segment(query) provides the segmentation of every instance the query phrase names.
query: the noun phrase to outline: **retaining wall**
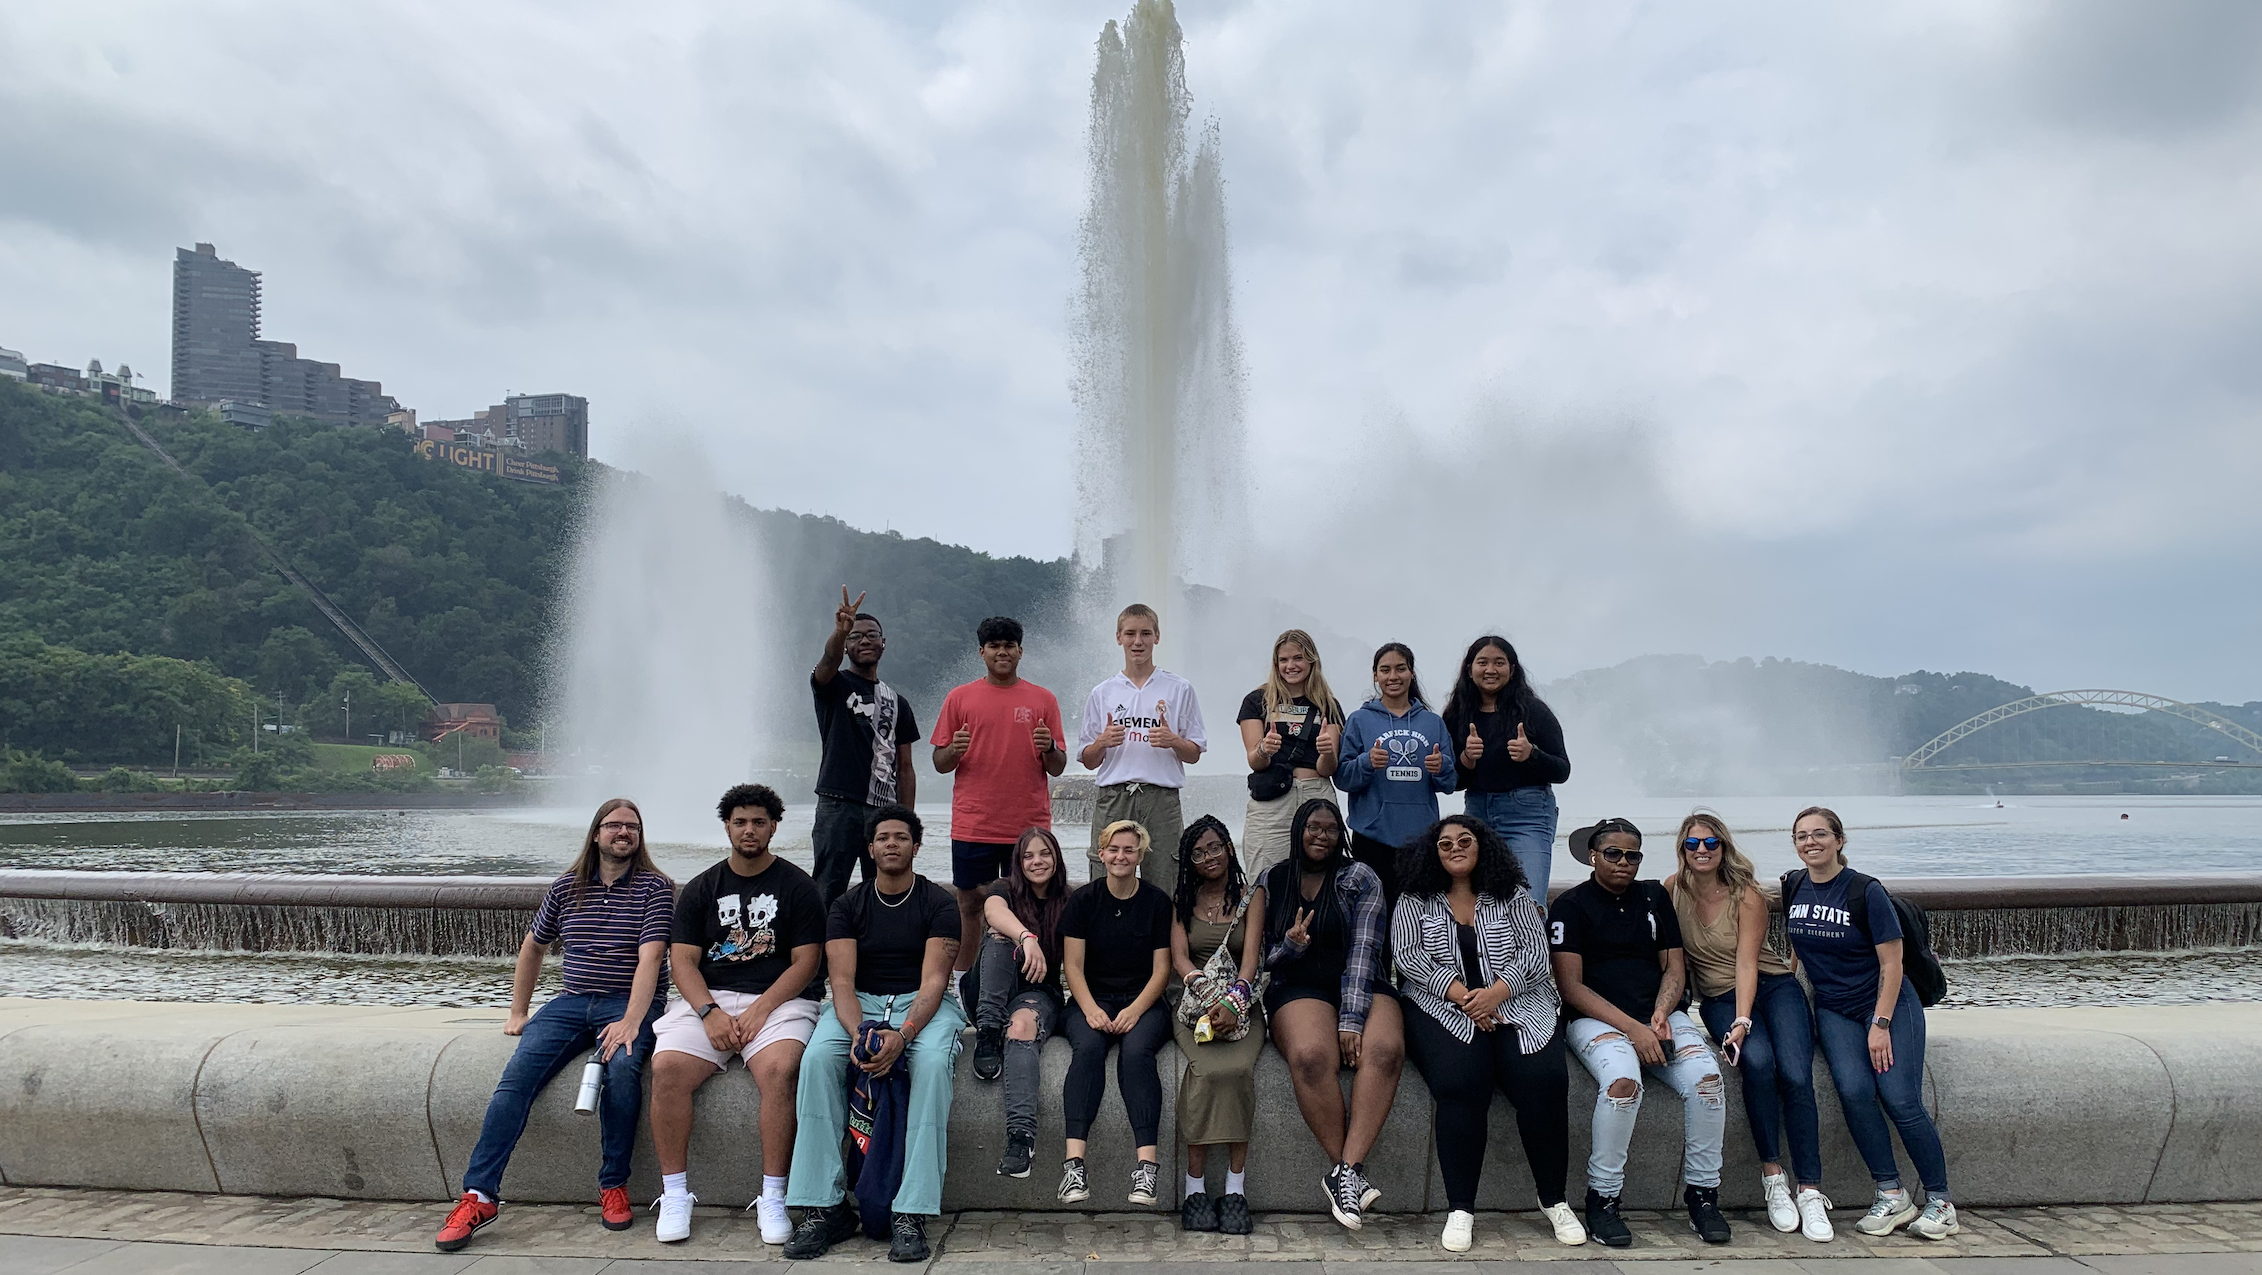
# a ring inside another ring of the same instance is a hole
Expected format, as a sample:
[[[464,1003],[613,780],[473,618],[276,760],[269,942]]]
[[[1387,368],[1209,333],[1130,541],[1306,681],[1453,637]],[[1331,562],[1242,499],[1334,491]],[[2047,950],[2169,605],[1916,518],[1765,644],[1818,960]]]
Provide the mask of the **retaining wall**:
[[[447,1199],[456,1192],[491,1090],[513,1046],[496,1011],[86,1002],[0,998],[0,1181],[15,1184],[391,1199]],[[1953,1191],[1967,1205],[2262,1199],[2262,1004],[1931,1012],[1926,1092],[1947,1145]],[[1003,1140],[1000,1086],[973,1080],[962,1052],[952,1108],[948,1208],[1052,1210],[1066,1044],[1056,1040],[1045,1051],[1038,1170],[1022,1181],[994,1175]],[[539,1099],[503,1187],[508,1200],[585,1201],[594,1197],[597,1123],[570,1110],[578,1068],[570,1068]],[[1257,1210],[1318,1211],[1321,1155],[1297,1114],[1283,1062],[1268,1047],[1261,1062],[1248,1194]],[[736,1065],[701,1090],[692,1153],[693,1188],[712,1204],[751,1200],[759,1188],[758,1094]],[[1369,1167],[1386,1212],[1442,1209],[1427,1091],[1411,1065]],[[1678,1202],[1680,1103],[1658,1087],[1646,1102],[1629,1168],[1627,1198],[1637,1208]],[[1509,1107],[1495,1103],[1481,1208],[1523,1209],[1535,1204]],[[1817,1066],[1827,1190],[1845,1207],[1861,1207],[1870,1192],[1825,1073]],[[1114,1208],[1130,1172],[1130,1131],[1112,1091],[1092,1140],[1096,1208]],[[1758,1175],[1737,1086],[1731,1081],[1724,1203],[1757,1205]],[[1580,1193],[1594,1084],[1572,1065],[1572,1195]],[[645,1199],[659,1190],[647,1131],[641,1133],[631,1192]],[[1165,1104],[1174,1103],[1181,1057],[1170,1047],[1163,1054]],[[1165,1188],[1180,1179],[1181,1152],[1165,1138]]]

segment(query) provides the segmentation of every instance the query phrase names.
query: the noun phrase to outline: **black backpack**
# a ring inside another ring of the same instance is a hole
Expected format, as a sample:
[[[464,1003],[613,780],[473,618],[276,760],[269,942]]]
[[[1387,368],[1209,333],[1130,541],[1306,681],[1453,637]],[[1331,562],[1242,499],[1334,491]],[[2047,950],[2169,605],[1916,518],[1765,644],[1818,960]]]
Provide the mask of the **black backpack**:
[[[1887,891],[1903,936],[1904,972],[1916,991],[1921,1006],[1932,1007],[1947,997],[1949,982],[1930,942],[1928,916],[1922,907]],[[1867,885],[1876,879],[1848,868],[1840,870],[1848,880],[1848,909],[1853,926],[1866,938],[1871,938],[1867,908]],[[1807,872],[1802,868],[1785,873],[1781,879],[1781,896],[1786,912],[1797,888],[1807,883]]]

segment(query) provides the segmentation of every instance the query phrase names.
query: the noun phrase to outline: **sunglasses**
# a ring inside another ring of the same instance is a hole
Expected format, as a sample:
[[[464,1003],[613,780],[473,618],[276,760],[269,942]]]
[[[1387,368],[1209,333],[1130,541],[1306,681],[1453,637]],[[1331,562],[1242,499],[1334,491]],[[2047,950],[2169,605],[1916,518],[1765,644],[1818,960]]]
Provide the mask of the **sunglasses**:
[[[1699,838],[1691,837],[1682,840],[1682,846],[1685,851],[1693,852],[1701,848],[1709,850],[1717,850],[1721,844],[1721,840],[1716,837]]]
[[[1591,854],[1610,863],[1624,862],[1637,865],[1643,861],[1643,852],[1639,850],[1628,850],[1613,847],[1594,849]]]

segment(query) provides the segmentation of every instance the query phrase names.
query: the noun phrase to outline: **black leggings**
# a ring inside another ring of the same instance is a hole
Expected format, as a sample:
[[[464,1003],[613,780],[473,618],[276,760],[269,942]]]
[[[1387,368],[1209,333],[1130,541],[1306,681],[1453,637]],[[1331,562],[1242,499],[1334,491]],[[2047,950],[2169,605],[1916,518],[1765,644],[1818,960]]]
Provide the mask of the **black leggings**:
[[[1564,1202],[1569,1152],[1568,1084],[1563,1033],[1557,1029],[1545,1047],[1529,1055],[1521,1053],[1516,1029],[1506,1024],[1465,1044],[1410,1000],[1404,1013],[1407,1049],[1436,1101],[1435,1138],[1449,1208],[1473,1212],[1488,1138],[1490,1108],[1495,1091],[1505,1094],[1515,1108],[1521,1140],[1543,1208]]]
[[[1117,1083],[1135,1138],[1134,1146],[1158,1145],[1162,1098],[1157,1056],[1162,1046],[1171,1039],[1171,1014],[1166,1004],[1158,999],[1125,1035],[1117,1036],[1092,1029],[1080,1007],[1071,1001],[1061,1015],[1064,1032],[1074,1051],[1066,1078],[1064,1098],[1066,1137],[1086,1141],[1099,1111],[1105,1087],[1105,1058],[1111,1046],[1120,1045],[1117,1063]],[[1113,1016],[1129,1006],[1136,997],[1094,997],[1101,1009]]]

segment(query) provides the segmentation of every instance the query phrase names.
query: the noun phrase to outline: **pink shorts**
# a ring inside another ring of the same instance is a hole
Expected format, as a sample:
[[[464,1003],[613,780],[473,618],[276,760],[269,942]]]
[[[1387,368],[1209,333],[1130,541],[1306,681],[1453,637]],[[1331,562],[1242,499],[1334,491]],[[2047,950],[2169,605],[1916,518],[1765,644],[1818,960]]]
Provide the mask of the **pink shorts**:
[[[677,996],[655,1025],[655,1052],[678,1052],[699,1057],[719,1068],[726,1068],[730,1054],[712,1047],[704,1024],[687,1001]],[[755,1039],[737,1052],[750,1064],[757,1053],[782,1040],[805,1045],[812,1035],[820,1013],[820,1002],[798,997],[776,1007],[768,1015]],[[759,998],[756,994],[713,988],[709,991],[722,1013],[741,1014]]]

